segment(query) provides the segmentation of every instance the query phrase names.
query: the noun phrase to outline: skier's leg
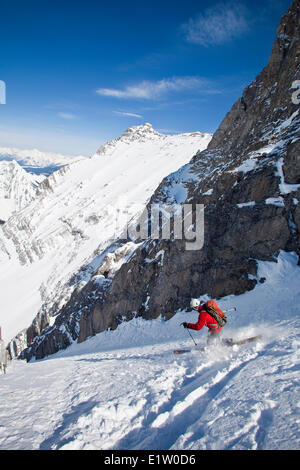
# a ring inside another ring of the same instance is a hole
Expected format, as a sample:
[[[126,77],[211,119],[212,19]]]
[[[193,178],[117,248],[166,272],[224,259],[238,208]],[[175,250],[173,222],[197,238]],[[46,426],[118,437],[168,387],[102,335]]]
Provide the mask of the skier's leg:
[[[207,341],[207,346],[215,345],[220,344],[221,338],[220,332],[215,332],[212,330],[210,330],[208,334]]]

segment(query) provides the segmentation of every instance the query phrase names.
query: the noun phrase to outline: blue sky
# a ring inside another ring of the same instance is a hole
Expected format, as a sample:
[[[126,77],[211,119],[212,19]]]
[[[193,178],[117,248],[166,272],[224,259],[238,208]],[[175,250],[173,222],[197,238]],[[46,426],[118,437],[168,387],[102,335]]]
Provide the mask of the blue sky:
[[[6,104],[0,104],[0,146],[31,148],[62,153],[90,155],[103,143],[122,134],[127,127],[150,122],[155,129],[163,133],[172,133],[196,131],[214,132],[225,115],[242,92],[268,62],[278,23],[291,4],[291,0],[235,0],[213,1],[191,0],[114,0],[1,0],[0,59],[0,79],[6,83]]]

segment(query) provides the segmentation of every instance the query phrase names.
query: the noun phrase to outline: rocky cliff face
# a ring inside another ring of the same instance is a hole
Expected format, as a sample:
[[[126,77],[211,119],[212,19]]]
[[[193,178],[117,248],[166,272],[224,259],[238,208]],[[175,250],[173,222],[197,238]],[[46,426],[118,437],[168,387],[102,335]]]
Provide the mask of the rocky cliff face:
[[[187,204],[195,210],[197,204],[204,204],[204,243],[201,249],[187,250],[186,240],[172,236],[168,239],[137,239],[131,244],[128,256],[120,255],[122,261],[111,276],[103,258],[99,266],[101,282],[92,276],[84,288],[74,292],[68,303],[57,312],[55,324],[33,342],[31,346],[22,353],[28,360],[33,356],[40,358],[70,344],[74,340],[83,341],[88,337],[109,328],[115,329],[120,322],[139,316],[149,319],[162,315],[169,319],[177,310],[186,306],[190,298],[206,294],[214,298],[241,293],[253,289],[258,282],[265,282],[257,276],[257,260],[270,260],[275,262],[280,250],[295,251],[300,255],[300,133],[299,129],[300,119],[299,105],[292,100],[294,81],[300,78],[300,5],[296,0],[280,22],[268,65],[246,89],[225,117],[209,144],[206,150],[197,153],[190,162],[164,179],[152,196],[147,208],[150,215],[154,203],[159,206],[177,204],[177,208]],[[117,249],[126,251],[127,240],[118,240]],[[110,143],[109,148],[102,148],[99,153],[112,151],[118,140]],[[197,220],[189,220],[190,229],[195,229]],[[129,132],[126,138],[133,140]]]
[[[180,308],[185,307],[191,297],[205,294],[217,298],[230,294],[240,294],[255,287],[256,283],[265,281],[257,278],[256,260],[275,260],[280,250],[295,251],[300,255],[300,157],[299,128],[300,120],[299,105],[292,101],[293,82],[300,78],[300,5],[296,0],[280,22],[269,63],[253,82],[245,89],[243,95],[233,106],[214,135],[207,149],[195,155],[189,164],[165,179],[152,197],[151,203],[161,204],[172,203],[205,204],[203,249],[186,251],[185,240],[147,240],[138,247],[128,263],[124,263],[116,275],[105,297],[96,303],[92,310],[81,315],[79,341],[84,341],[87,337],[110,327],[115,328],[122,317],[128,319],[137,314],[147,318],[154,318],[161,314],[169,318]]]

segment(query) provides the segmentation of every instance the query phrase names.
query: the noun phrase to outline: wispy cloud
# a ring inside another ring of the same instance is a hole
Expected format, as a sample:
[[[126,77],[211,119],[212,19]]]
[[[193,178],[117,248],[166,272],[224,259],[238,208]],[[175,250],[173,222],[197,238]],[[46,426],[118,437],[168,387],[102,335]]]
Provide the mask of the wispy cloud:
[[[143,116],[139,114],[129,112],[113,111],[114,113],[115,114],[126,117],[129,117],[142,118]]]
[[[157,81],[150,81],[146,80],[134,85],[127,86],[123,89],[107,88],[101,88],[96,91],[98,95],[112,97],[120,99],[127,99],[131,98],[136,99],[144,99],[148,100],[161,98],[169,93],[202,88],[208,85],[207,80],[197,77],[192,77],[189,76],[185,77],[175,77],[164,79]]]
[[[67,120],[72,120],[77,118],[77,116],[76,115],[71,113],[59,112],[58,115],[60,117]]]
[[[190,42],[204,46],[217,45],[225,43],[239,36],[249,29],[247,21],[247,10],[243,5],[230,2],[231,3],[220,3],[212,7],[208,8],[201,13],[194,19],[190,19],[188,23],[184,24],[182,27],[186,35],[186,40]]]

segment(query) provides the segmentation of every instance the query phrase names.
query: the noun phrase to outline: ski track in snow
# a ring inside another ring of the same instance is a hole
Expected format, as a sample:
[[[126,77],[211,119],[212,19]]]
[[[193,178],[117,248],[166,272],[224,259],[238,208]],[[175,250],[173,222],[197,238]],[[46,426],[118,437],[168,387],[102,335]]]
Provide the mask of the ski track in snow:
[[[32,449],[169,450],[224,450],[299,449],[300,398],[299,387],[300,356],[299,301],[300,270],[297,265],[298,257],[291,253],[281,253],[276,262],[259,262],[258,276],[267,278],[263,284],[259,283],[253,291],[221,299],[220,306],[228,309],[235,305],[239,314],[228,314],[230,320],[224,329],[224,337],[244,338],[262,333],[262,338],[258,342],[231,347],[217,347],[178,356],[173,355],[173,349],[192,347],[191,339],[180,325],[188,316],[191,320],[195,313],[179,312],[168,321],[159,318],[149,321],[139,318],[120,324],[116,330],[103,332],[80,344],[74,343],[67,349],[40,361],[25,362],[13,360],[6,375],[0,375],[1,398],[0,405],[0,449]],[[205,344],[206,332],[193,332],[200,347]],[[272,316],[273,323],[265,321]],[[266,304],[270,313],[266,317]]]
[[[297,380],[299,373],[299,357],[296,347],[300,342],[294,329],[286,327],[286,336],[267,342],[262,341],[254,345],[245,345],[231,349],[221,347],[214,359],[210,358],[211,352],[196,352],[177,358],[172,354],[173,343],[157,344],[133,348],[74,355],[61,353],[49,359],[28,364],[14,363],[6,376],[1,376],[2,394],[8,399],[0,403],[0,449],[169,449],[267,449],[298,448],[299,403],[296,398]],[[24,387],[25,383],[30,383],[30,387]]]

